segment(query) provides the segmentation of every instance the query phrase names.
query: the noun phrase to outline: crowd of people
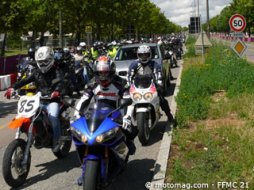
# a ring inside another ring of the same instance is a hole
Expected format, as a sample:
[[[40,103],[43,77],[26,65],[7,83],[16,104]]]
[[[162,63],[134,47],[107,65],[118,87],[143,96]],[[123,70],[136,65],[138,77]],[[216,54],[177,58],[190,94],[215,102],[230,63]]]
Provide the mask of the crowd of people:
[[[147,74],[147,72],[154,74],[157,90],[159,95],[161,108],[165,113],[168,118],[168,122],[175,122],[168,103],[163,94],[161,67],[158,63],[152,60],[152,53],[149,45],[146,45],[147,40],[141,38],[141,44],[137,51],[137,59],[129,66],[128,82],[119,77],[116,73],[116,68],[114,62],[114,58],[118,49],[121,44],[114,41],[107,44],[97,41],[90,49],[85,42],[81,42],[76,48],[61,48],[53,49],[47,46],[39,47],[36,51],[30,47],[28,54],[28,59],[31,63],[32,67],[29,75],[17,81],[12,87],[8,89],[5,95],[9,99],[14,91],[29,83],[34,82],[37,91],[41,92],[43,96],[49,96],[51,99],[56,100],[63,96],[72,96],[74,91],[77,95],[76,111],[73,116],[78,118],[80,112],[86,108],[92,99],[95,101],[107,101],[116,108],[119,104],[119,100],[129,97],[129,85],[137,73],[142,74]],[[49,120],[52,126],[54,139],[53,144],[53,153],[59,150],[60,127],[59,116],[60,106],[57,101],[53,102],[43,105],[43,109],[48,113]],[[136,136],[138,132],[132,124],[131,118],[133,114],[133,107],[129,106],[126,112],[122,116],[122,127],[127,139],[126,143],[129,149],[130,156],[134,154],[136,149],[133,140]],[[172,41],[172,38],[157,38],[156,42],[166,46]],[[83,145],[77,148],[79,155],[83,154],[84,149]],[[81,68],[81,78],[76,77]],[[81,79],[86,82],[80,87]],[[155,42],[151,39],[148,39],[148,42]],[[133,43],[132,41],[123,43]]]

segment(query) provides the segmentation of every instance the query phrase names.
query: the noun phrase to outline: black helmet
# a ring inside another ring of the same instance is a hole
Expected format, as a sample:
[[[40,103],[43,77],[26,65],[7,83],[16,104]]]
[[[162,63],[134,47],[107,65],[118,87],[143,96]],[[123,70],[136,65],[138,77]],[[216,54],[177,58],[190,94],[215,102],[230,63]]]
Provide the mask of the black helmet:
[[[28,49],[28,55],[31,59],[35,59],[35,49],[31,47],[31,48]]]

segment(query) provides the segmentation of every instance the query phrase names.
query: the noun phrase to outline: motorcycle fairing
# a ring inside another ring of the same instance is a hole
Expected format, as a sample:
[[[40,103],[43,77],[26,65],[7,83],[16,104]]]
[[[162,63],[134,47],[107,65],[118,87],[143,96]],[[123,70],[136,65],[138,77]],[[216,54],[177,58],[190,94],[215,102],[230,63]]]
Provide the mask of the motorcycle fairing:
[[[15,118],[9,123],[8,127],[14,129],[19,128],[23,125],[27,126],[28,128],[31,122],[31,119],[30,118],[18,117],[20,118]]]
[[[86,119],[84,117],[80,117],[80,118],[72,123],[71,122],[71,126],[78,130],[80,132],[88,137],[88,145],[93,145],[95,142],[97,136],[106,132],[114,128],[118,125],[109,118],[105,118],[95,132],[93,133],[90,132],[88,127]]]

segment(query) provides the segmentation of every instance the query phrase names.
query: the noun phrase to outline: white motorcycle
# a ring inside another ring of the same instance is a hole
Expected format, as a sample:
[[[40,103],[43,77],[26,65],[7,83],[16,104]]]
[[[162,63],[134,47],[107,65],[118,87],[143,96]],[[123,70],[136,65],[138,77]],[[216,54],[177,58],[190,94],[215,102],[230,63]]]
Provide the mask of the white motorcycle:
[[[134,110],[133,113],[132,121],[135,127],[136,125],[139,131],[138,136],[138,138],[142,145],[146,145],[148,143],[150,136],[150,132],[155,126],[159,120],[161,115],[160,112],[160,102],[158,94],[156,87],[154,83],[154,79],[152,75],[136,75],[135,78],[130,87],[130,94],[133,101]]]

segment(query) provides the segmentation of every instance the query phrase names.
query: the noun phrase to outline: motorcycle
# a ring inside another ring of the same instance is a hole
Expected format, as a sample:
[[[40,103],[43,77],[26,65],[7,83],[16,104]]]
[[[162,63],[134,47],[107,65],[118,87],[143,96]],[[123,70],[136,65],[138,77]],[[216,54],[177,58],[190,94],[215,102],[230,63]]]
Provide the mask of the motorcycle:
[[[176,48],[175,50],[172,44],[173,43],[168,43],[171,45],[168,46],[168,50],[167,50],[170,57],[170,64],[171,68],[179,66],[177,65],[176,52]]]
[[[75,72],[74,83],[79,90],[83,90],[85,86],[93,76],[93,71],[91,67],[88,62],[84,61],[87,59],[85,59],[81,61],[75,61],[75,65],[74,72]]]
[[[154,79],[152,75],[136,75],[133,82],[132,83],[129,90],[132,100],[133,100],[134,112],[132,119],[133,126],[137,126],[137,127],[139,131],[138,136],[139,140],[143,146],[147,144],[149,140],[150,136],[150,132],[155,126],[159,120],[161,115],[160,112],[160,102],[156,87],[154,83]]]
[[[122,119],[120,109],[132,103],[131,99],[126,100],[122,100],[121,106],[116,109],[105,100],[101,100],[89,105],[86,112],[84,114],[80,113],[81,117],[73,122],[71,124],[71,131],[73,136],[73,140],[79,152],[79,156],[82,163],[82,167],[83,189],[90,190],[97,190],[107,186],[124,168],[128,160],[129,154],[129,150],[126,144],[126,138],[121,128]]]
[[[28,59],[30,58],[27,57],[23,57],[20,62],[17,66],[17,81],[19,81],[29,76],[36,65],[35,64],[35,63]],[[18,90],[18,94],[21,95],[29,94],[32,95],[35,93],[36,89],[36,87],[34,83],[32,82],[22,87]]]
[[[25,183],[27,177],[30,169],[31,161],[31,154],[30,149],[33,144],[36,149],[45,148],[52,148],[53,140],[53,131],[50,123],[48,119],[47,113],[43,108],[41,102],[45,102],[52,101],[49,97],[42,97],[40,92],[39,92],[32,96],[20,96],[18,103],[17,115],[11,122],[8,127],[12,129],[17,129],[16,136],[14,140],[8,145],[4,153],[2,166],[3,166],[2,170],[4,179],[7,184],[12,187],[17,187]],[[61,103],[60,110],[61,135],[60,140],[60,144],[61,146],[58,152],[53,152],[56,157],[60,159],[67,156],[70,150],[72,141],[70,131],[68,131],[69,125],[69,121],[68,119],[69,113],[67,109],[68,108],[67,104]],[[23,132],[27,138],[20,138]],[[73,100],[68,104],[74,104]]]

